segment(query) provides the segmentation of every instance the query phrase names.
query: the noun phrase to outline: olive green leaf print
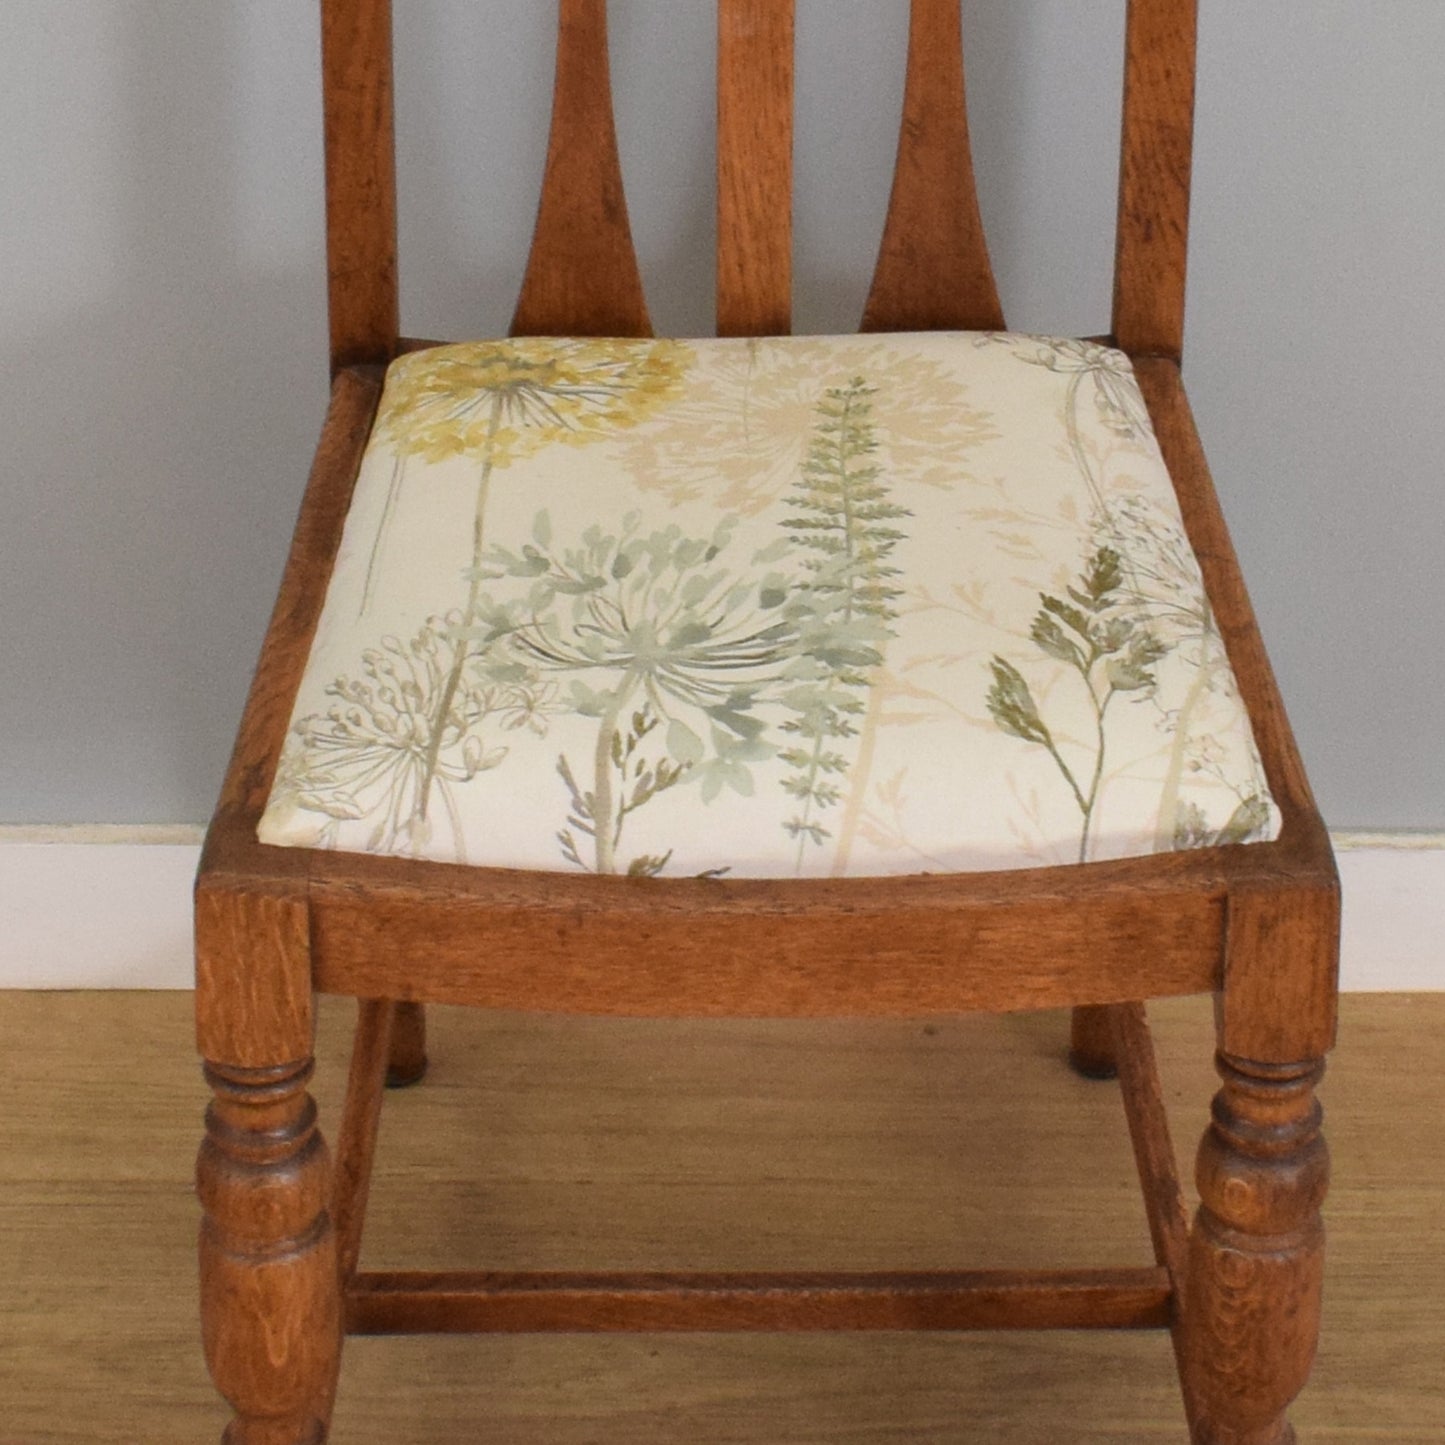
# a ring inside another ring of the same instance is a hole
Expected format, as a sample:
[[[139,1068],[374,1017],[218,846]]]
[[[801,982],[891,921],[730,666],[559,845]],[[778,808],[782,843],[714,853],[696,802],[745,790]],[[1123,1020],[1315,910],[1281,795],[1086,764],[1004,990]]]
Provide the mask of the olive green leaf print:
[[[388,636],[379,648],[363,651],[360,677],[339,676],[325,690],[335,700],[325,713],[306,716],[294,725],[278,782],[284,801],[334,820],[369,818],[375,821],[367,847],[379,851],[416,852],[422,840],[417,827],[421,790],[432,785],[446,810],[464,862],[463,834],[456,811],[454,788],[499,765],[508,752],[497,736],[521,729],[543,732],[556,689],[534,679],[480,672],[447,691],[461,645],[455,634],[463,616],[455,612],[431,619],[407,642]]]
[[[372,557],[363,603],[369,592],[400,483],[402,459],[413,454],[433,463],[460,455],[477,463],[470,583],[452,663],[437,692],[421,774],[413,791],[412,830],[425,834],[434,782],[440,775],[445,726],[469,654],[465,631],[475,623],[479,598],[479,569],[486,542],[486,510],[494,472],[552,442],[579,444],[611,436],[633,424],[676,389],[688,351],[677,342],[653,342],[641,348],[604,339],[558,343],[527,340],[450,347],[418,355],[426,358],[408,370],[405,359],[389,374],[385,408],[377,423],[378,435],[393,446],[398,460]]]
[[[867,702],[896,611],[898,569],[888,559],[904,533],[891,524],[911,514],[890,500],[881,469],[874,460],[878,447],[871,416],[875,388],[856,377],[843,386],[829,389],[818,408],[818,420],[798,484],[785,501],[800,514],[782,521],[805,556],[802,564],[814,597],[842,626],[867,625],[869,650],[876,649],[876,660],[864,669],[842,660],[794,693],[795,716],[782,726],[800,740],[781,754],[790,771],[783,788],[801,805],[783,824],[788,834],[797,840],[796,866],[800,870],[807,845],[821,846],[832,835],[819,816],[839,803],[849,760],[842,748],[860,734],[859,717],[870,712],[875,730],[878,722]]]
[[[483,342],[408,354],[391,365],[356,482],[259,838],[263,841],[496,866],[628,876],[834,877],[1040,866],[1274,837],[1280,824],[1174,494],[1127,358],[1092,343],[1034,337],[936,334],[673,341],[546,338]]]
[[[512,582],[524,588],[503,604],[484,593],[477,611],[487,659],[510,658],[537,676],[567,679],[568,710],[597,724],[586,789],[577,782],[580,768],[564,756],[558,767],[572,802],[568,829],[558,836],[568,860],[602,873],[657,870],[667,860],[652,856],[619,868],[618,853],[625,818],[687,774],[706,803],[726,788],[749,797],[756,791],[753,766],[775,755],[767,714],[770,703],[797,706],[796,689],[807,689],[824,669],[867,664],[878,657],[859,626],[776,567],[789,546],[786,537],[740,558],[728,555],[737,518],[725,517],[708,537],[688,536],[677,525],[644,532],[635,512],[612,534],[593,524],[573,546],[554,546],[546,514],[537,517],[533,543],[518,550],[492,548],[478,574],[489,583]],[[649,762],[635,756],[649,733],[662,725],[665,756]],[[579,832],[591,838],[592,859],[585,864],[575,837]]]
[[[605,815],[609,808],[615,815],[612,840],[613,857],[627,817],[655,797],[680,782],[690,766],[662,757],[650,760],[641,749],[642,743],[660,724],[649,706],[645,705],[633,713],[625,737],[620,729],[611,731],[610,759],[614,789],[602,804],[597,791],[584,789],[577,781],[565,755],[558,759],[558,771],[567,789],[571,803],[566,826],[557,835],[565,859],[584,870],[590,866],[580,852],[575,833],[596,840],[599,812]],[[642,854],[632,859],[625,870],[628,876],[658,876],[673,856],[671,849],[661,854]]]
[[[1026,679],[1013,663],[996,654],[990,663],[993,679],[986,705],[996,724],[1008,734],[1045,749],[1068,786],[1082,816],[1078,858],[1081,863],[1088,858],[1090,835],[1106,763],[1108,710],[1119,694],[1140,694],[1155,687],[1153,667],[1167,650],[1149,629],[1120,607],[1123,573],[1119,554],[1109,547],[1099,547],[1074,585],[1067,588],[1068,601],[1044,593],[1030,630],[1031,639],[1042,653],[1076,674],[1086,694],[1095,727],[1091,763],[1077,769],[1066,760],[1059,741],[1045,722]]]
[[[1214,843],[1247,841],[1269,825],[1271,817],[1261,778],[1231,779],[1220,765],[1208,715],[1211,703],[1234,691],[1232,675],[1197,563],[1180,522],[1163,511],[1157,502],[1134,491],[1112,498],[1108,525],[1096,530],[1123,541],[1131,614],[1148,626],[1191,680],[1177,704],[1160,712],[1159,727],[1169,736],[1169,749],[1159,796],[1156,848],[1160,850],[1204,846],[1206,835]],[[1185,779],[1189,775],[1209,775],[1240,802],[1222,827],[1206,828],[1199,805],[1180,801]]]
[[[1155,849],[1200,846],[1205,835],[1231,841],[1268,827],[1272,821],[1261,778],[1239,783],[1218,774],[1216,780],[1241,801],[1222,828],[1210,830],[1198,805],[1181,801],[1187,776],[1214,772],[1207,760],[1212,741],[1208,714],[1211,697],[1234,694],[1233,679],[1195,558],[1176,511],[1165,507],[1160,496],[1143,494],[1129,482],[1127,468],[1138,463],[1140,448],[1152,444],[1148,415],[1127,359],[1117,351],[1085,341],[996,336],[1023,361],[1069,377],[1061,408],[1069,452],[1090,498],[1093,545],[1117,554],[1122,575],[1119,596],[1138,627],[1146,627],[1163,655],[1190,678],[1184,692],[1167,706],[1157,702],[1159,729],[1169,741],[1157,812]],[[989,520],[1014,524],[1020,546],[1036,547],[1048,519],[999,513]],[[1060,516],[1063,526],[1074,526],[1073,515]],[[1008,534],[994,530],[1005,547],[1010,545]],[[1082,409],[1086,398],[1092,402],[1087,419]]]
[[[1244,843],[1258,837],[1269,821],[1269,806],[1265,798],[1257,792],[1251,792],[1242,799],[1222,827],[1216,828],[1210,824],[1202,808],[1192,802],[1181,805],[1177,811],[1172,846],[1177,849]]]

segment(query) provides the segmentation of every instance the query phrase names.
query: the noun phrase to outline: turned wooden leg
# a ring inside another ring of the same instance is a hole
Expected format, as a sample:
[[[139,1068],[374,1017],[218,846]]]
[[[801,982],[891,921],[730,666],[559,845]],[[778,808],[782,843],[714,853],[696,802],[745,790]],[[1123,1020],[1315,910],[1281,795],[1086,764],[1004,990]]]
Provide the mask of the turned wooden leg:
[[[1323,1061],[1264,1065],[1220,1053],[1217,1064],[1224,1084],[1214,1100],[1212,1122],[1200,1146],[1197,1174],[1201,1202],[1191,1239],[1182,1325],[1182,1354],[1193,1407],[1196,1445],[1291,1445],[1295,1438],[1284,1413],[1309,1376],[1317,1342],[1321,1300],[1324,1234],[1319,1211],[1328,1181],[1328,1154],[1321,1132],[1321,1111],[1313,1091],[1323,1071]]]
[[[1072,1011],[1071,1039],[1069,1054],[1069,1061],[1074,1070],[1082,1076],[1091,1079],[1108,1079],[1116,1077],[1118,1070],[1112,1021],[1108,1006],[1075,1006]]]
[[[307,1086],[313,1066],[309,1060],[268,1068],[239,1068],[207,1062],[205,1073],[214,1093],[198,1163],[198,1192],[204,1212],[200,1240],[202,1326],[206,1356],[215,1384],[236,1413],[223,1445],[319,1445],[326,1439],[328,1411],[341,1345],[341,1304],[334,1235],[328,1211],[330,1167]]]
[[[393,1007],[389,1056],[386,1083],[389,1088],[401,1088],[417,1082],[426,1074],[428,1063],[426,1052],[426,1026],[424,1005],[412,1002],[397,1002]]]

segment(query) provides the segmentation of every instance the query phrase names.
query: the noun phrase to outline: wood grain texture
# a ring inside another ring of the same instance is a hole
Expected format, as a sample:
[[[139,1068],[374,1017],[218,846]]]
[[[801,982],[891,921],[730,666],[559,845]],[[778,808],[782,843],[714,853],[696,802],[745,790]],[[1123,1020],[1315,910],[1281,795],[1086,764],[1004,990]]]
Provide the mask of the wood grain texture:
[[[559,0],[559,29],[551,130],[538,215],[524,280],[510,329],[513,335],[647,336],[651,329],[630,229],[616,139],[607,47],[606,0]]]
[[[1252,877],[1237,876],[1230,884],[1222,1006],[1225,1049],[1242,1057],[1281,1062],[1324,1055],[1334,1038],[1339,938],[1339,882],[1328,837],[1311,792],[1204,457],[1176,363],[1144,358],[1135,367],[1176,489],[1187,531],[1203,572],[1215,620],[1244,699],[1271,790],[1284,815],[1280,841],[1256,855],[1263,867]]]
[[[386,362],[394,353],[399,331],[398,274],[391,19],[391,0],[321,0],[329,318],[332,374],[349,365]]]
[[[310,931],[304,879],[229,884],[203,878],[195,897],[197,1041],[200,1053],[214,1063],[263,1068],[287,1056],[309,1057],[313,1025]]]
[[[1063,1064],[1063,1013],[920,1022],[631,1022],[438,1009],[431,1015],[433,1074],[425,1086],[388,1097],[368,1222],[368,1268],[857,1269],[1143,1263],[1149,1250],[1115,1090],[1078,1080]],[[806,1445],[987,1441],[991,1445],[1176,1445],[1185,1439],[1169,1345],[1156,1331],[976,1334],[438,1336],[347,1341],[333,1435],[335,1445],[446,1445],[487,1438],[513,1445]],[[0,1298],[5,1441],[23,1445],[185,1445],[217,1440],[229,1413],[208,1379],[195,1329],[195,1200],[185,1185],[195,1157],[196,1067],[183,1046],[191,1004],[182,992],[10,992],[0,996]],[[1445,995],[1354,995],[1342,999],[1341,1044],[1320,1087],[1334,1154],[1322,1338],[1314,1375],[1290,1412],[1306,1445],[1429,1445],[1445,1439],[1444,1347]],[[1155,1003],[1149,1015],[1175,1139],[1196,1139],[1216,1079],[1208,998]],[[314,1095],[333,1131],[344,1088],[356,1012],[349,1000],[321,999]]]
[[[912,0],[904,104],[898,152],[884,233],[860,329],[866,332],[946,329],[1002,330],[1004,321],[979,212],[968,128],[959,0]]]
[[[1201,1416],[1185,1365],[1186,1354],[1182,1326],[1186,1308],[1190,1227],[1152,1034],[1144,1005],[1136,1002],[1108,1008],[1123,1104],[1156,1262],[1165,1268],[1172,1286],[1171,1338],[1180,1375],[1186,1415],[1191,1424]]]
[[[1325,880],[1335,876],[1328,839],[1305,774],[1212,479],[1177,363],[1161,357],[1135,358],[1135,371],[1178,499],[1191,546],[1199,560],[1213,614],[1247,708],[1271,790],[1285,817],[1281,846],[1268,855],[1303,879]]]
[[[1196,60],[1197,0],[1129,0],[1112,331],[1118,345],[1133,355],[1181,356],[1183,342]]]
[[[794,0],[719,0],[717,62],[717,331],[720,336],[786,335],[791,331],[794,28]]]
[[[1320,1212],[1328,1182],[1329,1157],[1321,1132],[1322,1112],[1314,1091],[1324,1069],[1319,1061],[1265,1065],[1220,1055],[1217,1064],[1224,1084],[1214,1102],[1212,1123],[1200,1146],[1196,1178],[1201,1200],[1191,1239],[1182,1332],[1183,1362],[1197,1414],[1194,1424],[1197,1445],[1289,1445],[1295,1438],[1284,1414],[1309,1377],[1319,1333],[1325,1238]]]
[[[1321,1058],[1335,1043],[1338,992],[1340,897],[1338,879],[1332,877],[1277,887],[1234,888],[1227,905],[1225,974],[1221,1002],[1221,1042],[1227,1052],[1258,1061],[1284,1063],[1298,1058]]]
[[[1138,1002],[1111,1007],[1107,1012],[1114,1031],[1114,1046],[1126,1119],[1142,1190],[1156,1262],[1167,1270],[1172,1281],[1181,1287],[1185,1274],[1188,1223],[1174,1150],[1171,1143],[1157,1062],[1144,1006]]]
[[[337,1135],[331,1211],[337,1242],[338,1271],[343,1282],[350,1280],[357,1270],[374,1159],[396,1006],[387,1000],[363,1000],[358,1003],[356,1028],[351,1053],[345,1099]]]
[[[204,1214],[200,1232],[201,1323],[206,1359],[217,1387],[236,1413],[225,1437],[227,1445],[322,1445],[341,1346],[341,1301],[333,1233],[328,1213],[329,1169],[325,1147],[316,1128],[316,1107],[306,1089],[312,1070],[310,1059],[270,1069],[207,1068],[214,1096],[197,1165],[197,1191]]]
[[[846,1274],[783,1272],[748,1274],[525,1274],[421,1272],[372,1273],[360,1275],[347,1295],[348,1327],[352,1333],[477,1332],[657,1332],[1125,1329],[1159,1328],[1169,1322],[1171,1287],[1163,1269]]]
[[[196,886],[197,1034],[199,1052],[214,1062],[259,1068],[310,1055],[311,1028],[311,946],[306,883],[311,855],[305,850],[267,848],[256,842],[255,827],[269,792],[325,590],[380,389],[379,371],[348,370],[338,377],[278,595],[201,862]]]
[[[313,858],[310,891],[317,988],[376,997],[403,983],[409,996],[431,1002],[632,1016],[901,1016],[1074,1002],[1116,1002],[1143,992],[1160,995],[1213,989],[1220,975],[1223,879],[1203,860],[1139,860],[1153,867],[1052,870],[1007,875],[782,883],[761,881],[621,880],[462,868],[337,855]]]

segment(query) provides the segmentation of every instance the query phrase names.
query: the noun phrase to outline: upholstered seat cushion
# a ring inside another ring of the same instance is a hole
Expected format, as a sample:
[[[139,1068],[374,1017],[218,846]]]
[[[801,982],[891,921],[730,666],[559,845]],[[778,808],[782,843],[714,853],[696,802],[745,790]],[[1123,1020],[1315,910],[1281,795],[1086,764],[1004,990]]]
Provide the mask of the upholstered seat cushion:
[[[448,346],[407,355],[391,365],[260,837],[262,841],[516,868],[776,877],[960,871],[1068,863],[1275,837],[1279,820],[1131,367],[1123,354],[1089,343],[1002,333],[751,340],[512,340]]]

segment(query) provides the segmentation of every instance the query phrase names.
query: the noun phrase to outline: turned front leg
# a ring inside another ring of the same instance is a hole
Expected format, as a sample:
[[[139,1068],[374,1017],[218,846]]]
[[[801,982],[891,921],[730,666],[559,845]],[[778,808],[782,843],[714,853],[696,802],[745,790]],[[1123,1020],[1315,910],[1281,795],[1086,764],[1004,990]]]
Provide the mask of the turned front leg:
[[[246,1069],[207,1063],[206,1076],[214,1092],[198,1163],[198,1192],[204,1212],[200,1241],[202,1322],[206,1357],[215,1383],[236,1413],[223,1445],[322,1445],[340,1349],[341,1316],[335,1242],[328,1210],[330,1167],[307,1086],[312,1066],[309,1060],[267,1069]]]
[[[1318,1337],[1322,1284],[1324,1234],[1320,1212],[1328,1181],[1328,1154],[1321,1132],[1321,1110],[1313,1092],[1324,1069],[1321,1060],[1285,1065],[1255,1063],[1220,1053],[1217,1064],[1224,1084],[1214,1100],[1212,1122],[1200,1146],[1197,1176],[1201,1202],[1191,1240],[1183,1322],[1184,1359],[1195,1407],[1195,1445],[1289,1445],[1296,1439],[1284,1413],[1309,1376]]]

